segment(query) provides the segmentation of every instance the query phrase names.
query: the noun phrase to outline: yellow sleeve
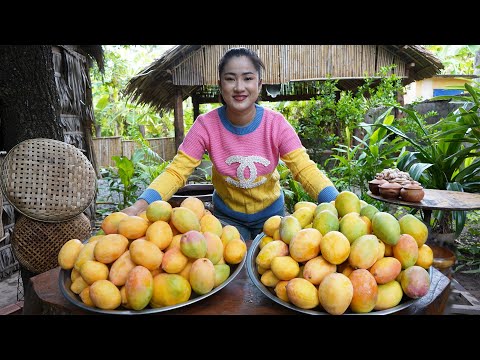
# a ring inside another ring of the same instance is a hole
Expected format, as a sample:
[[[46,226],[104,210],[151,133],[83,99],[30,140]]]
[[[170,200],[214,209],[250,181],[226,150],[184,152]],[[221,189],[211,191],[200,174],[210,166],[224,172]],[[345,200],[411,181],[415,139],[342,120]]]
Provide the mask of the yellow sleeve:
[[[302,147],[284,155],[281,159],[291,171],[294,180],[298,181],[309,195],[320,202],[324,200],[331,201],[327,199],[322,199],[321,193],[325,188],[330,187],[334,189],[327,189],[323,194],[327,194],[334,199],[338,193],[330,179],[318,168],[315,162],[310,159],[304,147]]]
[[[169,200],[177,191],[177,190],[185,185],[188,178],[195,169],[201,164],[201,159],[198,160],[188,155],[182,151],[178,151],[170,164],[165,169],[148,187],[148,189],[152,189],[158,192],[165,201]]]

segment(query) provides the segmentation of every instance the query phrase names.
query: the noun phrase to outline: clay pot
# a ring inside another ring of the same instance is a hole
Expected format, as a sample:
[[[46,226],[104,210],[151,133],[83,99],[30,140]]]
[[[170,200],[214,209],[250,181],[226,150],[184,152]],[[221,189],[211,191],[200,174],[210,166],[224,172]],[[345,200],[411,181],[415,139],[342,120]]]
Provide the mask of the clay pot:
[[[424,193],[423,187],[421,185],[413,184],[407,184],[402,187],[400,191],[400,195],[402,199],[403,200],[409,202],[419,202],[423,199],[425,194]]]
[[[387,198],[395,198],[399,197],[400,193],[401,188],[402,190],[402,185],[399,184],[395,182],[387,182],[379,186],[379,192],[382,197]]]
[[[369,190],[375,195],[379,195],[379,186],[385,183],[387,183],[387,181],[383,179],[374,179],[368,182],[368,184]]]

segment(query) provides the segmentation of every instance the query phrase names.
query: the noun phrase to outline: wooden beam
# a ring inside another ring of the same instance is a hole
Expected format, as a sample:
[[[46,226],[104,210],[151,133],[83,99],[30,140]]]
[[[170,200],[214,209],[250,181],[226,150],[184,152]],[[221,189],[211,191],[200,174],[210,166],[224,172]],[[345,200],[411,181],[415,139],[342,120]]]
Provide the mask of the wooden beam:
[[[174,119],[175,141],[175,147],[177,151],[184,138],[184,130],[183,107],[183,100],[182,91],[181,87],[177,87],[175,96],[174,113]]]
[[[198,100],[198,96],[194,95],[192,95],[193,114],[193,121],[197,120],[196,119],[200,114],[199,106],[200,104]]]

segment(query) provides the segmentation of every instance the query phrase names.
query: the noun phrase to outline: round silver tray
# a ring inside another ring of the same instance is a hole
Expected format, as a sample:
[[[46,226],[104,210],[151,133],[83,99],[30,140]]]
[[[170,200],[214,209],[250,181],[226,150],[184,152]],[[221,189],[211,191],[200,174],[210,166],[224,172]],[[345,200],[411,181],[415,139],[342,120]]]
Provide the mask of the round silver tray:
[[[245,264],[247,256],[245,256],[240,263],[235,265],[229,264],[231,269],[230,276],[221,284],[217,287],[213,289],[208,293],[203,295],[198,295],[192,290],[190,299],[185,302],[170,306],[155,308],[147,307],[141,310],[133,310],[120,307],[114,310],[104,310],[99,308],[88,306],[83,303],[78,295],[71,291],[71,270],[67,270],[61,269],[59,276],[59,287],[65,298],[73,304],[85,310],[103,314],[132,315],[150,314],[163,312],[175,309],[195,303],[204,299],[219,291],[229,284],[238,274]],[[89,241],[87,239],[84,243]],[[243,242],[245,240],[241,238]]]
[[[331,315],[323,310],[322,312],[318,306],[319,310],[311,309],[303,309],[284,301],[277,297],[272,288],[267,287],[261,283],[255,260],[260,250],[259,245],[260,242],[265,235],[263,232],[254,239],[250,247],[247,257],[246,268],[248,275],[252,281],[263,294],[275,302],[292,310],[311,315]],[[420,299],[411,299],[404,295],[402,300],[399,305],[396,306],[389,309],[381,310],[373,310],[367,313],[354,313],[348,309],[343,315],[384,315],[394,313],[410,306]],[[432,277],[432,266],[429,269],[430,281]]]

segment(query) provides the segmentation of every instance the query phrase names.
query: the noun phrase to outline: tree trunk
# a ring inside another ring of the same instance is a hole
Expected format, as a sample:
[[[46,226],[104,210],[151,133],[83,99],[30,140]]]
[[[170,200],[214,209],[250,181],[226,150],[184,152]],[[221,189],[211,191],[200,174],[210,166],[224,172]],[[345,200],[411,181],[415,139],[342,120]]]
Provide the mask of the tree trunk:
[[[6,45],[0,47],[0,148],[7,151],[17,144],[25,140],[35,138],[48,138],[63,141],[63,131],[59,124],[60,114],[60,104],[55,82],[52,55],[52,49],[50,45],[16,45],[10,46]]]

